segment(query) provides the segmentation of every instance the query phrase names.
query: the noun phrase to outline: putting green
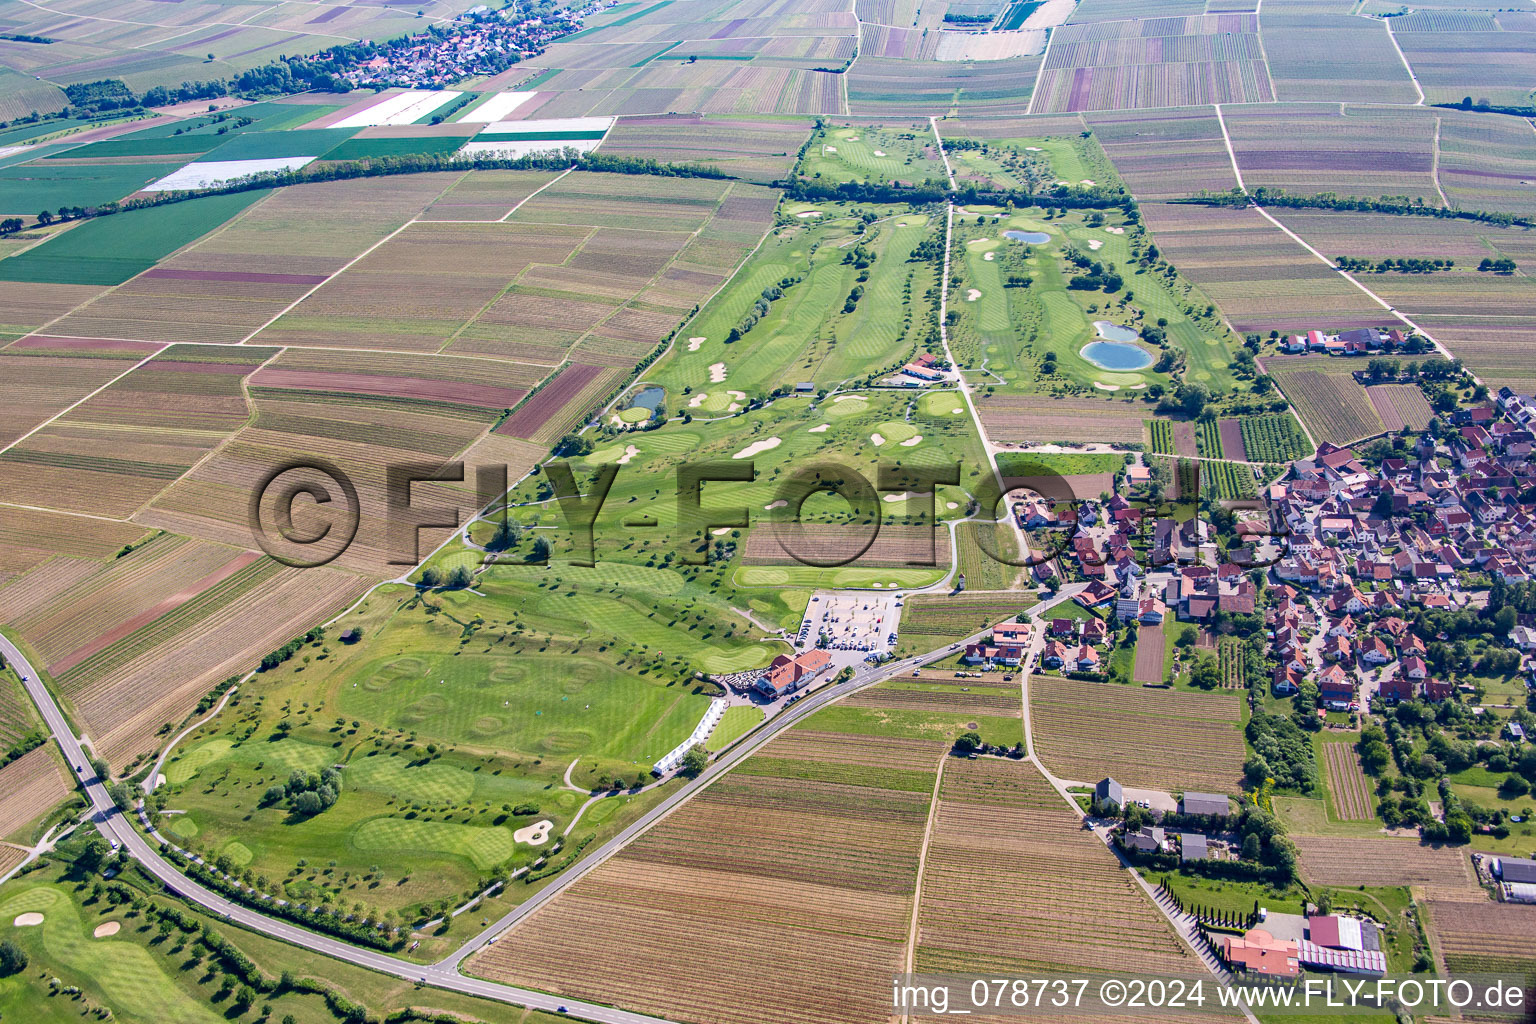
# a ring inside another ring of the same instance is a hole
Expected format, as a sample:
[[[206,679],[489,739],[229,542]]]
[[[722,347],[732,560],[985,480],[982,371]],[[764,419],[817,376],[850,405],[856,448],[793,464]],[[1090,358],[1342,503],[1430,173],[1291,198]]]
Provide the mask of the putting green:
[[[181,784],[192,778],[203,768],[227,754],[233,748],[233,740],[221,737],[208,740],[176,757],[165,765],[164,774],[169,784]]]
[[[200,829],[195,820],[188,814],[173,815],[169,828],[171,832],[184,838],[192,838],[199,834]]]
[[[838,418],[856,415],[868,411],[870,403],[861,396],[838,396],[833,401],[823,407],[827,416]]]
[[[651,410],[641,406],[636,406],[624,410],[619,413],[618,417],[622,422],[629,423],[637,423],[642,422],[650,418],[652,414]]]
[[[237,840],[231,840],[220,851],[221,856],[227,857],[237,866],[243,867],[251,862],[253,855],[249,848]]]
[[[888,447],[910,439],[918,435],[919,431],[910,424],[902,421],[887,421],[879,424],[875,427],[873,433],[879,434],[885,441],[884,447]]]

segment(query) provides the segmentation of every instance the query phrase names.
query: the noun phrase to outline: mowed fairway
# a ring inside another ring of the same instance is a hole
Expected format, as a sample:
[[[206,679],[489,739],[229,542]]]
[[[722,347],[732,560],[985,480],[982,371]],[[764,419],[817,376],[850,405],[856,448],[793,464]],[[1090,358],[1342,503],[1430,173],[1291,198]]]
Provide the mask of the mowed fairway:
[[[598,755],[628,761],[655,761],[688,735],[704,713],[709,699],[682,686],[659,686],[596,661],[570,657],[447,655],[424,651],[419,654],[364,663],[338,687],[340,713],[408,732],[541,756]]]
[[[836,1024],[885,1018],[889,975],[902,969],[919,857],[937,765],[947,743],[796,730],[779,738],[467,962],[469,973],[676,1019],[733,1024]],[[712,955],[652,958],[644,970],[635,970],[635,952],[659,936],[691,935],[708,944]],[[765,983],[763,954],[766,950],[793,967]]]
[[[1110,774],[1125,785],[1166,789],[1236,790],[1240,782],[1245,751],[1241,726],[1242,699],[1234,693],[1209,694],[1091,682],[1034,674],[1029,681],[1033,734],[1039,757],[1054,775],[1090,783]]]

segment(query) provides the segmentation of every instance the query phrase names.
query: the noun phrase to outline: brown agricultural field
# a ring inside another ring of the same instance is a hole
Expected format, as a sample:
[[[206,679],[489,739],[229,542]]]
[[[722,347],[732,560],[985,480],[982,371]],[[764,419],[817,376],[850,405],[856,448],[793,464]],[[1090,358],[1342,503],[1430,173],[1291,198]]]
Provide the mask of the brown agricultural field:
[[[1087,399],[991,394],[978,400],[978,411],[989,434],[1001,442],[1087,441],[1137,443],[1143,439],[1144,410],[1134,404]]]
[[[788,177],[800,147],[809,137],[811,126],[806,120],[728,119],[692,114],[621,118],[603,141],[603,153],[654,159],[664,162],[712,165],[739,178],[764,183]]]
[[[531,440],[541,440],[547,435],[560,436],[585,413],[591,411],[586,406],[597,399],[599,390],[616,383],[618,371],[579,363],[566,365],[540,390],[496,428],[496,433]]]
[[[1340,820],[1367,821],[1374,817],[1374,805],[1368,780],[1362,771],[1358,757],[1351,743],[1341,742],[1324,743],[1327,784],[1332,797],[1335,810]]]
[[[767,565],[803,565],[802,557],[812,554],[817,560],[836,561],[855,567],[904,567],[918,565],[947,565],[949,560],[947,532],[941,527],[892,524],[883,525],[871,542],[870,526],[763,522],[748,533],[743,559],[746,564]]]
[[[1427,902],[1429,923],[1449,971],[1453,974],[1496,971],[1526,971],[1536,959],[1536,928],[1532,927],[1530,907],[1470,899],[1462,901],[1431,899]]]
[[[1385,21],[1315,12],[1264,11],[1260,32],[1274,82],[1276,96],[1280,101],[1414,104],[1418,97],[1407,70],[1392,43]],[[1350,60],[1344,65],[1334,57],[1339,52],[1349,52]]]
[[[921,845],[942,743],[797,731],[778,738],[472,958],[467,967],[473,974],[667,1017],[733,1024],[839,1024],[887,1017],[889,975],[903,968]],[[633,950],[659,934],[706,936],[714,956],[662,958],[643,971],[634,970]],[[764,986],[760,953],[766,948],[797,967]]]
[[[881,117],[923,115],[944,116],[954,112],[967,117],[1012,116],[1026,108],[1043,57],[1033,56],[991,61],[962,62],[916,61],[862,55],[846,73],[849,113]]]
[[[1407,195],[1441,206],[1433,172],[1437,119],[1434,112],[1415,108],[1346,107],[1291,103],[1267,107],[1247,106],[1223,111],[1234,153],[1247,187],[1269,186],[1304,195],[1326,192],[1358,196]],[[1408,234],[1432,229],[1446,222],[1431,222],[1419,228],[1407,223],[1401,226]],[[1310,241],[1318,243],[1290,222],[1286,223]],[[1319,246],[1329,256],[1336,254],[1330,246]],[[1400,223],[1406,218],[1385,218]]]
[[[1161,684],[1164,680],[1165,643],[1162,626],[1143,627],[1138,631],[1133,668],[1133,678],[1135,682]]]
[[[101,293],[99,286],[0,281],[0,333],[22,333],[40,328]]]
[[[154,346],[104,347],[85,352],[31,339],[21,339],[0,353],[0,445],[7,445],[126,372],[158,349]]]
[[[1155,241],[1166,257],[1220,309],[1239,332],[1293,331],[1397,323],[1388,312],[1253,210],[1149,202],[1141,205],[1142,212]]]
[[[1029,681],[1032,720],[1037,753],[1052,773],[1090,783],[1109,773],[1126,785],[1160,788],[1234,789],[1240,781],[1245,752],[1241,723],[1241,697],[1232,693],[1201,693],[1076,680],[1033,673]],[[1155,761],[1148,759],[1136,737],[1156,734],[1161,754]]]
[[[1470,93],[1475,101],[1496,104],[1529,105],[1532,88],[1531,68],[1536,65],[1536,31],[1503,31],[1491,16],[1483,15],[1471,25],[1430,21],[1421,31],[1414,21],[1399,27],[1392,18],[1392,31],[1425,94],[1427,103],[1457,103]]]
[[[1367,394],[1386,428],[1393,431],[1402,430],[1405,426],[1414,431],[1422,431],[1434,416],[1434,411],[1421,389],[1415,385],[1379,385],[1366,388]]]
[[[1108,112],[1085,115],[1086,122],[1132,193],[1140,200],[1186,197],[1204,190],[1223,193],[1238,185],[1218,120],[1212,110],[1204,109]]]
[[[1273,376],[1314,440],[1343,444],[1381,433],[1386,429],[1366,389],[1355,380],[1350,371],[1356,367],[1349,361],[1324,357],[1282,358],[1265,358],[1263,365],[1265,372]]]
[[[66,554],[81,564],[110,557],[125,546],[141,539],[149,532],[146,528],[129,523],[118,523],[101,519],[88,519],[35,509],[8,508],[0,523],[0,585],[7,577],[25,572],[56,554]]]
[[[1449,886],[1464,885],[1477,892],[1465,851],[1453,847],[1422,844],[1415,839],[1380,836],[1344,837],[1299,835],[1292,835],[1298,850],[1302,875],[1312,884],[1352,887],[1359,885],[1428,885]]]
[[[555,179],[556,171],[484,169],[470,171],[459,178],[422,211],[419,219],[429,221],[489,221],[503,219],[537,190]]]
[[[1222,453],[1226,458],[1236,461],[1246,461],[1248,457],[1242,437],[1241,426],[1241,421],[1237,419],[1224,418],[1219,421],[1218,429],[1222,447]]]
[[[1448,197],[1457,205],[1473,209],[1499,210],[1531,216],[1536,213],[1536,195],[1527,183],[1536,178],[1536,155],[1531,152],[1531,138],[1522,119],[1495,114],[1465,113],[1447,110],[1443,112],[1440,142],[1441,155],[1439,177]]]
[[[71,793],[71,785],[54,744],[50,742],[33,750],[0,769],[0,806],[0,837],[10,837],[18,841],[28,841],[32,838],[17,834],[19,830],[64,800]]]
[[[277,190],[204,239],[77,310],[49,329],[64,335],[234,344],[249,337],[349,262],[415,216],[458,177],[444,174],[423,174],[307,184]]]
[[[1126,972],[1153,975],[1198,973],[1201,966],[1156,908],[1091,832],[1085,832],[1073,810],[1028,761],[949,759],[945,764],[923,870],[914,969],[920,972],[1014,976],[1042,970],[1094,973]]]
[[[243,389],[242,379],[277,350],[245,347],[173,345],[0,455],[0,486],[16,503],[116,517],[130,516],[232,433],[247,423],[250,415]]]

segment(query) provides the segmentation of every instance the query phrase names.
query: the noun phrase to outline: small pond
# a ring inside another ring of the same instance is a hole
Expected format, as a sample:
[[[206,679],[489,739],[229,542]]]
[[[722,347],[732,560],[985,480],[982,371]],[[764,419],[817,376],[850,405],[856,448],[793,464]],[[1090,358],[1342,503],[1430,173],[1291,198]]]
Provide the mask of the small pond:
[[[657,386],[648,386],[635,393],[631,398],[629,408],[644,408],[654,413],[662,404],[665,398],[665,390]]]
[[[1005,230],[1002,235],[1006,238],[1034,245],[1043,244],[1050,240],[1050,234],[1043,232],[1034,232],[1018,230]]]
[[[1080,349],[1080,355],[1089,362],[1105,370],[1118,371],[1131,371],[1143,369],[1152,365],[1154,360],[1151,354],[1128,341],[1112,340],[1091,342]],[[1132,338],[1136,337],[1135,332],[1129,332]],[[1121,327],[1116,330],[1127,330]]]
[[[1132,328],[1101,320],[1092,322],[1098,337],[1114,342],[1133,342],[1141,340],[1139,333]]]

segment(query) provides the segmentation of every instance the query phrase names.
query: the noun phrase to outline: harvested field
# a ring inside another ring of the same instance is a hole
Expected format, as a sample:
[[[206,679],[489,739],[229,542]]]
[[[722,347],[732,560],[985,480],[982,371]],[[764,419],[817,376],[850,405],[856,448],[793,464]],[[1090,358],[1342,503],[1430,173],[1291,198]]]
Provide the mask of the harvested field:
[[[1383,432],[1385,428],[1366,390],[1347,372],[1327,372],[1334,368],[1313,369],[1303,364],[1294,366],[1269,359],[1265,368],[1275,379],[1314,439],[1342,445]]]
[[[1468,208],[1498,210],[1529,215],[1536,214],[1536,197],[1527,183],[1536,178],[1536,157],[1531,152],[1530,136],[1521,120],[1493,114],[1483,115],[1446,110],[1442,112],[1440,182],[1452,202]]]
[[[1029,681],[1032,720],[1037,753],[1054,774],[1090,782],[1110,774],[1126,785],[1163,789],[1184,787],[1206,790],[1235,791],[1240,782],[1245,749],[1241,725],[1242,697],[1235,693],[1201,693],[1082,681],[1033,673]],[[1133,737],[1156,734],[1162,753],[1155,761],[1148,759]]]
[[[1293,834],[1303,875],[1310,883],[1343,887],[1389,885],[1428,885],[1447,886],[1464,884],[1475,889],[1466,852],[1453,847],[1422,844],[1415,839],[1386,837],[1330,837]]]
[[[1389,324],[1393,319],[1386,311],[1251,209],[1233,209],[1148,202],[1141,207],[1156,244],[1191,282],[1216,303],[1238,332],[1298,331]]]
[[[1352,743],[1344,742],[1328,742],[1324,744],[1327,783],[1338,820],[1363,821],[1373,820],[1374,804],[1368,780],[1364,774]]]
[[[121,524],[99,519],[86,519],[33,509],[8,508],[0,526],[0,577],[23,573],[56,554],[67,554],[80,565],[88,565],[87,559],[106,559],[123,547],[142,538],[149,531],[130,523]],[[34,587],[31,599],[38,600],[40,596]]]
[[[1455,317],[1425,319],[1424,326],[1493,389],[1507,384],[1522,394],[1536,390],[1536,364],[1531,361],[1530,354],[1536,344],[1536,317],[1501,318],[1494,321]]]
[[[1143,411],[1138,405],[1097,400],[994,394],[978,399],[978,411],[988,432],[998,441],[1025,443],[1045,441],[1085,441],[1139,443],[1143,438]]]
[[[1179,456],[1194,457],[1199,454],[1197,443],[1197,425],[1191,421],[1180,421],[1172,424],[1174,454]]]
[[[22,333],[39,328],[100,293],[101,287],[88,285],[52,284],[0,281],[0,333]]]
[[[0,800],[0,837],[12,837],[22,840],[30,837],[15,835],[17,831],[67,798],[73,789],[51,741],[33,750],[0,770],[0,790],[4,795]]]
[[[1240,420],[1227,418],[1219,421],[1218,427],[1223,457],[1239,462],[1249,460],[1243,442],[1242,424]]]
[[[1536,959],[1536,927],[1532,927],[1532,908],[1508,903],[1497,903],[1469,898],[1465,900],[1445,900],[1433,898],[1427,901],[1429,923],[1450,973],[1455,974],[1497,971],[1525,972]]]
[[[469,962],[472,973],[678,1019],[718,1021],[722,1024],[833,1024],[884,1018],[890,994],[882,977],[902,968],[932,781],[945,744],[796,731],[776,740],[555,898]],[[669,958],[636,973],[631,952],[650,935],[706,934],[716,955],[706,958]],[[759,954],[769,947],[800,965],[764,988]],[[829,942],[837,945],[838,957],[823,956]],[[828,990],[841,993],[835,1007],[826,1000]],[[811,874],[796,866],[815,862]]]
[[[1137,971],[1152,974],[1179,974],[1198,969],[1192,954],[1100,842],[1082,829],[1077,816],[1031,764],[1019,761],[954,759],[946,762],[923,874],[914,965],[917,971],[939,973],[1021,974],[1036,970]]]
[[[1415,431],[1423,430],[1434,416],[1434,411],[1421,389],[1416,385],[1378,385],[1366,387],[1366,392],[1372,404],[1387,430],[1396,431],[1406,427]]]
[[[1165,644],[1162,626],[1142,627],[1138,632],[1135,650],[1133,681],[1145,683],[1162,683],[1164,678]]]
[[[1477,100],[1498,104],[1529,105],[1532,94],[1531,68],[1536,64],[1536,32],[1502,31],[1496,22],[1485,15],[1482,20],[1462,25],[1427,25],[1423,31],[1415,31],[1411,22],[1406,30],[1392,24],[1394,35],[1430,103],[1457,103],[1470,92]]]
[[[549,373],[549,366],[489,363],[484,360],[443,355],[392,354],[359,352],[288,350],[250,379],[250,386],[258,389],[388,397],[404,402],[444,403],[484,409],[501,410],[515,405],[531,387]]]
[[[919,711],[951,716],[967,715],[1018,718],[1023,717],[1017,686],[1010,685],[993,689],[971,686],[968,693],[957,686],[940,689],[918,690],[886,685],[870,687],[845,699],[843,705],[849,707]]]

